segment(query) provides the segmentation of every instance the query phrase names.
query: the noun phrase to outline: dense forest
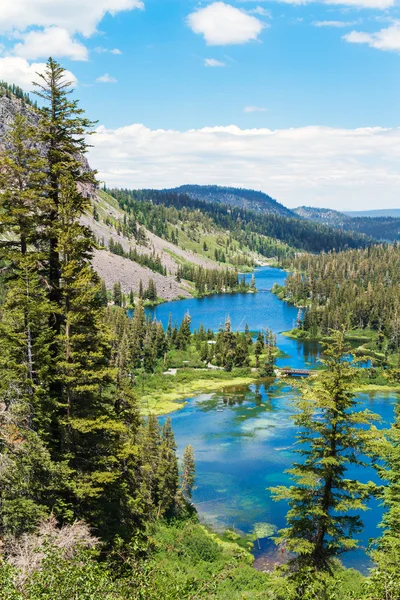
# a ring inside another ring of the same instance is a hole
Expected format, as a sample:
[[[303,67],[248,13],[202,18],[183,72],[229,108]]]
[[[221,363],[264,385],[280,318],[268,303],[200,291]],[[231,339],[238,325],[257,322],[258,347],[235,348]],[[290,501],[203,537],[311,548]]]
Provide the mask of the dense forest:
[[[400,246],[396,243],[392,245],[381,245],[338,253],[321,254],[317,256],[307,255],[298,256],[290,265],[296,270],[287,280],[283,290],[274,290],[294,304],[305,307],[302,317],[301,327],[312,336],[327,335],[331,329],[336,329],[343,326],[349,329],[372,330],[375,334],[379,352],[399,354],[400,345]]]
[[[168,227],[168,223],[187,222],[194,213],[196,222],[208,218],[218,227],[230,232],[233,239],[243,246],[266,257],[276,257],[281,259],[294,254],[294,248],[314,252],[364,247],[368,244],[368,239],[360,234],[342,231],[301,219],[289,218],[274,214],[263,214],[235,207],[229,207],[222,204],[213,204],[174,192],[165,192],[154,190],[126,190],[108,189],[108,193],[117,199],[121,206],[132,218],[158,235],[174,241],[173,233]]]
[[[91,263],[96,241],[81,219],[92,207],[83,186],[95,186],[94,172],[82,169],[81,157],[87,150],[86,135],[94,126],[70,95],[63,68],[50,58],[36,90],[40,98],[39,123],[34,127],[20,114],[8,131],[5,149],[0,154],[0,555],[0,599],[5,600],[207,600],[313,600],[397,600],[400,596],[400,509],[398,489],[400,456],[399,421],[387,432],[375,426],[376,416],[370,411],[359,411],[353,390],[359,376],[341,330],[330,333],[331,340],[324,353],[324,369],[301,386],[295,400],[294,420],[298,433],[298,460],[290,471],[291,485],[269,490],[276,499],[288,502],[287,527],[277,534],[276,543],[288,549],[287,564],[265,573],[252,569],[251,540],[230,532],[215,534],[199,524],[192,499],[196,478],[194,449],[189,444],[179,458],[170,419],[161,426],[155,415],[140,412],[140,399],[146,382],[154,387],[169,362],[194,352],[207,376],[209,363],[225,373],[253,366],[260,376],[273,376],[277,350],[275,335],[267,329],[256,334],[232,332],[229,318],[217,333],[201,328],[192,333],[189,314],[178,324],[170,323],[166,330],[155,320],[146,319],[141,300],[130,318],[116,300],[109,305],[106,292]],[[356,292],[371,277],[377,297],[381,281],[393,295],[379,301],[382,315],[364,316],[363,325],[385,328],[398,306],[398,248],[380,247],[321,257],[329,280],[334,257],[353,256]],[[338,559],[346,552],[358,546],[357,535],[363,527],[361,515],[371,497],[378,498],[385,507],[382,536],[370,546],[375,566],[368,577],[342,567]],[[373,458],[386,487],[348,478],[348,467],[355,464],[361,469]],[[305,257],[298,269],[306,270],[314,257]],[[242,213],[248,227],[256,224],[251,214]],[[378,258],[384,261],[383,276],[378,276]],[[233,214],[221,211],[222,222]]]

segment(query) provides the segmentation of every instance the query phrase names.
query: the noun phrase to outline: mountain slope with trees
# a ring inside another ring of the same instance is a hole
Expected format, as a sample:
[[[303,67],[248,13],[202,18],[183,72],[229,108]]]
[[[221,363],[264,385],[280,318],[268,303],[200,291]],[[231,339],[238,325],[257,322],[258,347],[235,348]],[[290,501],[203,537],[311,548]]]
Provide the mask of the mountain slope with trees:
[[[240,246],[264,256],[282,259],[293,255],[300,250],[316,252],[364,247],[374,240],[358,233],[340,231],[324,225],[314,223],[298,218],[289,218],[273,214],[266,214],[191,198],[185,194],[155,190],[130,190],[110,189],[106,191],[118,200],[122,209],[131,214],[147,227],[162,237],[176,241],[176,236],[180,236],[179,225],[183,220],[189,222],[194,230],[191,237],[201,237],[201,229],[206,226],[224,230]],[[174,230],[170,227],[169,222],[179,226]]]
[[[190,198],[212,203],[219,203],[228,206],[233,206],[257,212],[267,213],[279,215],[287,217],[293,217],[294,215],[292,211],[263,192],[246,189],[231,187],[225,187],[214,185],[182,185],[181,187],[163,191],[168,192],[175,192],[188,195]]]
[[[395,218],[395,210],[393,215],[379,215],[373,216],[373,210],[370,216],[357,213],[353,218],[352,213],[343,213],[330,209],[303,206],[293,210],[297,215],[308,220],[323,224],[346,231],[351,231],[360,233],[378,240],[387,241],[391,241],[400,240],[400,218]]]

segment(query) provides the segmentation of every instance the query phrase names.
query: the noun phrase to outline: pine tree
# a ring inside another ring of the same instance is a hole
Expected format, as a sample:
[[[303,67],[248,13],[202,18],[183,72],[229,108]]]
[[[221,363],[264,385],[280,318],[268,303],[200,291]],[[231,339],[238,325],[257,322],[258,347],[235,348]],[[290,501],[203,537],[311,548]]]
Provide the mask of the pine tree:
[[[182,320],[181,325],[179,330],[180,348],[182,349],[186,349],[190,342],[191,336],[191,318],[189,314],[190,313],[186,313]]]
[[[370,588],[371,598],[381,598],[387,600],[397,600],[400,596],[400,575],[399,571],[400,557],[400,408],[396,406],[396,419],[387,436],[382,442],[379,448],[379,454],[383,461],[383,466],[377,463],[377,468],[382,480],[386,482],[381,495],[385,511],[381,525],[383,533],[377,543],[377,547],[372,553],[372,558],[376,566],[372,573]]]
[[[332,332],[332,343],[324,351],[326,370],[317,376],[315,380],[301,389],[301,394],[296,403],[298,410],[293,421],[299,430],[298,442],[302,447],[297,451],[304,461],[295,463],[289,472],[295,483],[292,487],[271,488],[276,500],[287,499],[290,508],[287,517],[287,528],[279,532],[278,541],[297,556],[290,561],[290,570],[297,583],[299,594],[305,594],[305,578],[308,568],[312,571],[325,571],[330,569],[332,560],[347,551],[357,547],[358,543],[355,536],[362,530],[362,522],[358,513],[366,509],[365,500],[377,490],[372,483],[364,484],[357,480],[346,479],[347,468],[353,464],[366,465],[364,455],[371,451],[370,443],[378,433],[370,424],[377,419],[369,410],[357,411],[357,404],[350,390],[355,380],[354,366],[347,360],[349,350],[346,346],[343,331]]]
[[[71,92],[71,84],[66,78],[66,70],[50,57],[47,63],[44,73],[39,74],[39,81],[34,83],[37,89],[36,93],[44,101],[44,105],[39,109],[40,115],[39,136],[45,147],[46,174],[48,178],[48,204],[45,216],[47,237],[49,248],[48,273],[49,299],[58,307],[61,303],[61,264],[58,249],[57,227],[59,219],[60,192],[61,188],[60,184],[62,176],[68,175],[74,180],[75,184],[95,184],[94,172],[83,168],[82,157],[87,151],[88,147],[86,136],[93,126],[92,122],[83,116],[84,111],[78,107],[78,101],[68,99]],[[61,331],[61,316],[56,310],[51,321],[56,335]]]
[[[255,347],[256,366],[258,369],[260,362],[259,364],[259,359],[264,350],[264,337],[261,331],[260,331],[258,335]]]
[[[123,302],[123,298],[121,286],[120,282],[116,282],[113,287],[113,299],[115,306],[123,307],[122,306]]]
[[[0,228],[0,234],[8,234],[7,239],[2,238],[0,241],[1,259],[9,262],[11,268],[15,267],[16,254],[26,255],[29,250],[29,246],[34,244],[40,235],[41,217],[40,211],[46,206],[45,193],[46,175],[44,171],[45,163],[35,145],[38,141],[37,130],[29,124],[23,116],[16,115],[15,121],[5,138],[5,144],[8,149],[0,154],[0,188],[2,192],[0,198],[1,215]]]
[[[47,323],[53,308],[48,300],[44,284],[45,278],[42,267],[45,257],[38,243],[43,231],[41,212],[46,204],[44,163],[35,147],[37,140],[36,132],[22,116],[17,115],[14,123],[6,137],[7,150],[0,155],[0,211],[1,215],[0,234],[8,234],[0,239],[0,260],[3,265],[3,279],[6,284],[3,310],[0,319],[0,333],[2,377],[0,381],[0,391],[7,395],[10,389],[30,399],[36,426],[46,412],[49,419],[51,403],[48,397],[48,386],[50,379],[50,361],[49,344],[52,338]]]
[[[157,299],[157,291],[156,286],[153,279],[149,279],[148,287],[146,291],[143,296],[143,297],[152,302],[155,302]]]
[[[182,492],[185,498],[190,501],[192,497],[195,481],[195,456],[193,447],[189,445],[184,449],[183,461],[183,465],[181,479],[181,486]]]
[[[104,280],[101,280],[101,286],[99,298],[100,302],[102,306],[107,307],[108,303],[108,296],[106,284]]]
[[[171,423],[171,419],[168,417],[162,429],[162,441],[160,450],[157,477],[158,483],[158,507],[157,516],[172,514],[176,506],[176,496],[178,488],[178,482],[179,478],[178,469],[178,461],[176,455],[176,445]]]
[[[131,351],[132,363],[134,368],[140,368],[142,363],[144,346],[144,342],[146,334],[146,320],[144,310],[143,302],[141,298],[135,308],[133,318],[131,322]]]

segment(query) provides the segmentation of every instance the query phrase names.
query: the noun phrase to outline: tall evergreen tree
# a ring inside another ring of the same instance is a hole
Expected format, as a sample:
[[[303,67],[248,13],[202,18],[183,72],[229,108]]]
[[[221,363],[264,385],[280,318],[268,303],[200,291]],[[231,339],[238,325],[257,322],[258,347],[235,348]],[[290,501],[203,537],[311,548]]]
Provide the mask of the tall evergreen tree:
[[[185,498],[190,501],[192,497],[195,480],[195,456],[193,446],[189,445],[184,450],[182,470],[181,481],[181,486],[182,492]]]
[[[400,574],[399,570],[400,558],[400,408],[396,406],[396,419],[386,438],[379,447],[379,454],[383,461],[383,465],[378,464],[377,468],[381,477],[386,483],[382,491],[382,498],[385,511],[381,525],[383,533],[377,544],[377,548],[372,553],[372,558],[376,566],[372,573],[370,586],[371,598],[376,598],[388,600],[397,600],[400,596]]]
[[[342,331],[332,332],[333,342],[324,351],[326,371],[320,373],[311,384],[305,384],[296,403],[298,411],[294,417],[294,423],[299,430],[298,441],[301,447],[297,452],[303,458],[302,462],[296,462],[289,471],[295,483],[292,487],[271,488],[275,499],[288,501],[290,509],[287,515],[287,528],[279,532],[279,542],[296,555],[290,562],[292,576],[296,578],[300,595],[305,593],[305,574],[309,568],[312,572],[330,570],[333,559],[358,546],[356,535],[363,529],[359,512],[366,509],[366,499],[377,490],[372,483],[362,483],[358,480],[345,478],[350,465],[365,466],[365,456],[371,449],[370,443],[378,432],[370,425],[378,418],[367,410],[357,411],[357,404],[351,391],[355,378],[353,366],[348,360],[348,352]]]
[[[39,74],[39,81],[34,83],[37,89],[36,94],[44,101],[44,105],[39,109],[40,117],[39,135],[46,148],[45,158],[49,189],[48,194],[49,202],[46,215],[49,247],[49,275],[50,299],[59,305],[61,301],[60,279],[61,275],[61,265],[58,250],[57,225],[59,218],[59,211],[61,187],[60,183],[62,175],[68,175],[72,177],[76,184],[95,184],[94,172],[83,168],[82,157],[87,151],[88,147],[86,136],[95,124],[85,117],[83,109],[79,108],[77,100],[70,100],[71,84],[67,79],[65,69],[50,57],[47,63],[45,71]],[[54,328],[57,335],[60,331],[61,323],[60,316],[55,312],[54,319]]]
[[[0,155],[0,235],[0,261],[3,265],[2,276],[6,291],[3,308],[0,318],[0,364],[2,371],[0,390],[7,396],[10,390],[29,399],[32,406],[32,418],[37,426],[46,412],[48,418],[51,411],[48,394],[50,362],[49,345],[52,339],[47,323],[53,308],[48,300],[44,284],[45,278],[42,266],[46,259],[39,242],[43,231],[41,216],[46,202],[46,178],[44,172],[44,162],[35,146],[38,140],[36,130],[28,124],[24,117],[17,115],[14,123],[6,137],[6,150]]]
[[[176,445],[171,423],[171,419],[168,417],[162,429],[162,441],[160,447],[160,451],[157,476],[158,482],[158,517],[172,513],[176,505],[176,496],[178,488],[178,481],[179,477],[178,468],[178,462],[176,454]]]

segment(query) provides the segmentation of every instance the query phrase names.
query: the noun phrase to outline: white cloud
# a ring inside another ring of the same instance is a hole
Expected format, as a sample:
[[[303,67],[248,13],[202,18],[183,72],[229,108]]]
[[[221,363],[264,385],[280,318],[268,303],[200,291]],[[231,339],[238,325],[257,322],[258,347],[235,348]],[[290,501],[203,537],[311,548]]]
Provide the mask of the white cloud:
[[[122,54],[121,50],[120,50],[117,48],[110,50],[109,49],[102,46],[99,46],[94,49],[94,50],[96,53],[101,54],[110,53],[114,55],[120,55]]]
[[[343,37],[346,41],[351,43],[366,44],[373,48],[385,51],[395,51],[400,52],[400,21],[394,22],[394,24],[387,28],[382,29],[378,32],[372,33],[353,31]]]
[[[266,25],[255,17],[249,15],[241,10],[223,2],[215,2],[204,8],[200,9],[195,12],[190,14],[187,19],[188,24],[195,33],[203,35],[207,44],[212,45],[218,45],[241,44],[257,39],[262,30]]]
[[[262,190],[290,206],[317,205],[349,210],[359,208],[376,207],[376,197],[386,207],[398,207],[400,182],[400,129],[366,128],[350,130],[321,127],[310,127],[272,131],[268,129],[241,129],[235,126],[207,128],[182,132],[171,130],[151,130],[142,125],[137,124],[117,129],[107,129],[101,126],[91,140],[90,160],[92,167],[99,169],[99,178],[111,185],[136,188],[144,187],[163,188],[186,183],[232,185]]]
[[[205,66],[208,67],[225,67],[226,65],[225,63],[215,59],[211,58],[206,58],[204,62]]]
[[[248,11],[250,15],[251,14],[256,14],[260,16],[263,16],[268,18],[272,18],[272,14],[271,11],[264,8],[260,6],[257,6],[257,7]]]
[[[86,36],[92,35],[96,30],[98,24],[107,13],[113,15],[121,11],[144,8],[143,0],[1,0],[0,21],[0,32],[9,32],[14,30],[23,31],[30,26],[44,27],[57,26],[66,29],[71,33],[80,33]]]
[[[96,78],[96,82],[101,83],[117,83],[117,79],[113,77],[107,73],[105,73],[105,74]]]
[[[340,28],[349,27],[354,25],[358,22],[354,21],[348,22],[344,21],[326,20],[324,21],[315,21],[311,24],[316,27],[327,27]]]
[[[254,113],[261,112],[265,112],[268,110],[264,107],[252,106],[245,106],[243,110],[244,113]]]
[[[33,88],[32,81],[40,81],[40,79],[37,75],[38,72],[42,74],[46,67],[45,63],[37,63],[29,64],[28,61],[20,57],[5,57],[0,59],[0,80],[3,80],[11,84],[14,83],[27,91],[31,91]],[[65,71],[65,79],[75,85],[76,85],[77,81],[76,77],[69,71]]]
[[[12,51],[14,55],[29,59],[47,58],[48,56],[59,57],[67,57],[79,61],[86,61],[88,58],[88,52],[85,46],[72,38],[69,32],[64,28],[52,26],[54,27],[48,27],[43,30],[30,31],[22,35],[21,34],[22,42],[15,45]]]

